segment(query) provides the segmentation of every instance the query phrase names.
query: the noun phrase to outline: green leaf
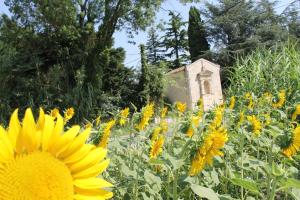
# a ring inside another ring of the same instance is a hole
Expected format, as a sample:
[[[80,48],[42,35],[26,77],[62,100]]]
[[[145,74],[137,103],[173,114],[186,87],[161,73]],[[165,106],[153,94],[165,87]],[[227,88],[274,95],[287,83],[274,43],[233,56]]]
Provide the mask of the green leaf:
[[[166,158],[169,160],[172,165],[174,170],[176,170],[180,168],[180,167],[184,165],[185,161],[184,163],[184,159],[177,159],[174,157],[168,154],[166,154]]]
[[[161,189],[161,184],[162,182],[160,177],[156,176],[149,171],[147,169],[144,174],[145,181],[148,183],[155,192],[159,192]]]
[[[200,197],[205,198],[207,198],[209,200],[220,200],[218,196],[219,195],[215,193],[212,189],[201,186],[194,184],[193,185],[192,183],[191,188],[194,193]]]
[[[231,178],[233,179],[229,179],[233,184],[244,188],[254,193],[259,193],[258,185],[255,182],[248,180],[237,178]]]
[[[290,193],[292,197],[296,200],[300,200],[300,189],[293,188],[291,192]]]
[[[124,164],[123,163],[121,167],[121,172],[126,176],[128,177],[132,176],[133,177],[137,177],[137,172],[133,170],[131,170]]]
[[[296,179],[290,178],[286,179],[286,180],[281,182],[281,185],[282,189],[289,188],[295,188],[300,189],[300,181]]]
[[[150,159],[149,162],[149,164],[154,165],[162,165],[166,163],[162,160],[154,159]]]

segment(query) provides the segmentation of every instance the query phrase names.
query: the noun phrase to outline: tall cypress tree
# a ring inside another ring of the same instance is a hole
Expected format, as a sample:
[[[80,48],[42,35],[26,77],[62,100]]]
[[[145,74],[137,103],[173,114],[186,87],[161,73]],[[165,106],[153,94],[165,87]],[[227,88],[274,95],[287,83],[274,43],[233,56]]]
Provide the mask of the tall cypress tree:
[[[201,57],[205,57],[205,53],[206,55],[208,50],[209,50],[210,46],[207,40],[207,34],[205,29],[204,24],[200,17],[200,13],[198,9],[194,7],[191,7],[189,12],[188,33],[188,40],[189,50],[192,63],[193,62],[197,60],[197,59]]]

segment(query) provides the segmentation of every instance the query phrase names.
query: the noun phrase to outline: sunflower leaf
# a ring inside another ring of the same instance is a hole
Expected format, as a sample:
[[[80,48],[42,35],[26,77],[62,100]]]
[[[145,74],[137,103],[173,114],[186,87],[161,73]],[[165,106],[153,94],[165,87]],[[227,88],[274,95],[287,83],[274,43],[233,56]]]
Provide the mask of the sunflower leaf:
[[[202,198],[205,198],[209,200],[219,200],[218,194],[215,193],[212,189],[201,186],[194,184],[192,184],[191,187],[192,191],[197,195]]]

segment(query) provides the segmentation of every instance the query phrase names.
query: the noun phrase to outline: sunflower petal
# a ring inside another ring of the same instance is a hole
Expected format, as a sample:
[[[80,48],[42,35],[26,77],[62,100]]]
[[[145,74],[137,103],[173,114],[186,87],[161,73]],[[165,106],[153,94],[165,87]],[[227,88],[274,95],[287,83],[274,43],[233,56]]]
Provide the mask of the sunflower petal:
[[[26,109],[21,132],[22,136],[23,144],[26,150],[31,152],[37,149],[38,139],[37,140],[36,129],[37,129],[34,118],[32,112],[30,108],[29,108],[27,109]]]
[[[78,135],[70,145],[70,146],[63,151],[59,156],[60,158],[64,158],[75,153],[84,145],[86,141],[90,134],[91,128],[86,128],[82,133]]]
[[[108,159],[98,164],[94,165],[89,168],[86,169],[73,174],[72,175],[74,179],[79,179],[91,177],[94,177],[100,174],[108,167],[110,160]]]
[[[69,164],[74,163],[80,160],[88,154],[95,146],[90,144],[87,144],[85,145],[78,151],[72,155],[67,157],[63,160],[65,164]]]
[[[99,198],[99,196],[100,196],[105,199],[108,199],[113,197],[113,193],[110,191],[105,190],[101,189],[91,189],[93,190],[89,189],[90,190],[83,189],[76,187],[74,187],[75,194],[76,193],[80,195],[93,196],[95,196]]]
[[[62,133],[63,133],[64,128],[64,124],[62,116],[59,113],[56,118],[57,118],[53,131],[53,132],[49,141],[49,147],[50,147],[54,146],[52,144],[56,143],[59,139],[60,138]]]
[[[100,196],[96,197],[98,196],[89,196],[76,194],[76,195],[73,196],[73,199],[76,200],[105,200],[105,198]]]
[[[42,130],[44,128],[45,120],[45,116],[44,112],[42,108],[40,108],[39,113],[39,117],[37,123],[37,128],[38,130]]]
[[[94,165],[98,163],[102,160],[103,160],[107,153],[107,150],[104,149],[100,147],[93,149],[90,153],[81,160],[80,161],[70,165],[69,168],[72,173],[75,173],[81,170],[88,168],[92,165]]]
[[[17,139],[21,128],[21,127],[18,117],[18,109],[16,109],[13,113],[10,119],[8,130],[8,135],[10,140],[13,147],[14,149],[16,146]]]
[[[12,158],[14,153],[13,148],[5,130],[1,125],[0,128],[0,146],[1,152],[0,150],[1,155],[0,162],[4,160],[6,160]]]
[[[80,179],[74,180],[73,184],[77,187],[83,189],[93,189],[104,188],[110,187],[114,186],[110,183],[102,179],[98,178],[89,178],[87,179]]]
[[[54,127],[54,121],[52,117],[48,115],[47,115],[45,116],[44,117],[44,122],[45,122],[42,134],[42,150],[44,151],[48,150],[49,146],[49,141],[52,135]]]
[[[58,141],[52,143],[52,149],[50,151],[54,154],[58,156],[64,149],[68,147],[68,146],[71,142],[76,136],[78,133],[80,129],[80,126],[77,125],[72,127],[67,131],[62,136],[58,138]]]

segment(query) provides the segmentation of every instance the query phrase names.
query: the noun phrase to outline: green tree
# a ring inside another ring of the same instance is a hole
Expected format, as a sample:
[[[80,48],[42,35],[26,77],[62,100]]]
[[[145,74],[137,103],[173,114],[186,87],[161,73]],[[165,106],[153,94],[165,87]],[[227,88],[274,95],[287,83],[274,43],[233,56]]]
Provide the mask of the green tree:
[[[145,48],[146,46],[147,54],[147,59],[150,64],[159,64],[160,61],[164,60],[164,50],[162,49],[163,45],[161,39],[161,38],[157,33],[157,28],[151,27],[148,32],[148,38]]]
[[[256,3],[258,4],[255,7],[255,14],[256,14],[254,19],[255,21],[255,31],[254,35],[257,39],[259,41],[259,45],[262,46],[270,47],[277,43],[277,42],[284,41],[287,37],[287,33],[288,33],[285,28],[284,26],[283,28],[284,17],[280,15],[277,15],[275,11],[276,2],[270,2],[270,0],[262,0]]]
[[[169,53],[165,54],[170,58],[174,58],[173,64],[171,66],[173,69],[181,66],[187,59],[186,52],[188,44],[187,39],[187,34],[185,29],[184,29],[186,22],[183,22],[181,17],[180,14],[174,14],[176,13],[170,11],[169,13],[170,19],[167,25],[166,31],[163,43]]]
[[[139,92],[139,102],[141,106],[147,104],[145,103],[153,102],[158,103],[156,104],[162,105],[163,101],[163,94],[166,87],[165,88],[166,84],[165,74],[167,70],[167,66],[166,66],[165,62],[160,62],[159,64],[155,65],[148,63],[146,56],[145,50],[145,46],[144,45],[140,45],[141,59],[141,72],[139,82],[139,87],[140,85]]]
[[[218,54],[217,61],[223,65],[231,65],[234,61],[235,56],[245,54],[249,52],[257,46],[258,41],[252,37],[255,31],[254,26],[255,22],[254,18],[256,15],[254,11],[254,2],[250,0],[251,1],[229,0],[218,0],[217,4],[210,3],[206,3],[206,10],[205,15],[207,18],[208,23],[207,25],[210,37],[213,39]]]
[[[49,1],[31,0],[5,0],[5,4],[9,7],[12,16],[2,15],[0,22],[0,41],[16,51],[15,56],[12,57],[14,65],[8,65],[10,76],[5,83],[9,84],[2,88],[11,88],[9,100],[11,107],[23,107],[31,105],[48,105],[44,108],[56,106],[66,107],[71,106],[82,108],[79,112],[83,113],[82,117],[94,111],[94,108],[100,109],[104,102],[102,96],[110,96],[107,87],[108,82],[114,82],[116,88],[123,80],[122,76],[117,82],[108,79],[117,77],[107,76],[107,71],[112,70],[111,65],[116,64],[114,60],[118,59],[122,53],[112,50],[114,31],[125,29],[130,33],[145,29],[153,20],[154,15],[163,0],[145,0],[141,1],[121,0],[53,0]],[[118,68],[122,73],[129,74],[134,72]],[[103,62],[106,57],[110,59]],[[24,96],[19,94],[25,92]]]
[[[283,15],[285,16],[285,20],[284,25],[288,28],[288,32],[290,36],[291,37],[298,38],[299,40],[300,36],[300,13],[299,9],[300,7],[299,3],[295,1],[295,2],[289,5],[284,11]]]
[[[247,55],[259,46],[266,46],[268,47],[286,39],[287,37],[286,31],[283,27],[283,18],[276,13],[274,8],[276,4],[268,0],[265,0],[256,2],[251,0],[247,1],[243,0],[218,0],[218,4],[206,3],[206,10],[205,15],[207,18],[208,23],[207,25],[210,37],[213,39],[217,52],[217,56],[216,60],[224,66],[229,66],[233,64],[237,57]]]
[[[201,20],[200,13],[198,9],[194,7],[191,7],[189,13],[188,34],[188,40],[189,50],[192,63],[201,57],[207,57],[210,46],[207,39],[207,35],[203,21]]]
[[[150,74],[149,65],[148,65],[146,56],[145,47],[144,45],[140,45],[141,64],[141,73],[139,83],[140,87],[141,85],[140,92],[140,101],[141,105],[145,104],[150,102],[150,87],[151,83]]]

